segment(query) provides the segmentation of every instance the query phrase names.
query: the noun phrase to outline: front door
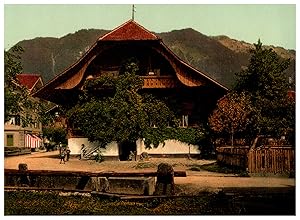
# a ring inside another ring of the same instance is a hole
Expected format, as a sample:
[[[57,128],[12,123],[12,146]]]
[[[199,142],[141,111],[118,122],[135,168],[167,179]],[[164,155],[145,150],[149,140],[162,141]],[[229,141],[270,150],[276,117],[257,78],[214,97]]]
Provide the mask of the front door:
[[[118,144],[119,150],[119,157],[120,161],[126,161],[128,160],[131,153],[135,153],[137,149],[136,148],[136,142],[125,141],[123,142]],[[133,160],[135,160],[134,156],[132,159]]]

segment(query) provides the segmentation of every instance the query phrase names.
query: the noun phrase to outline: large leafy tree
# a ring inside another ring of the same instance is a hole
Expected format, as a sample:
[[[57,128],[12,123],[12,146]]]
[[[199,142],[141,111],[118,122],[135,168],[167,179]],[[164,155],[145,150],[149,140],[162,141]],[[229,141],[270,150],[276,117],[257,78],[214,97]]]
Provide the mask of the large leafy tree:
[[[44,124],[49,122],[48,118],[45,113],[48,106],[46,103],[39,102],[31,97],[26,87],[21,85],[18,81],[16,76],[22,72],[23,68],[22,67],[20,54],[24,51],[22,47],[16,45],[12,47],[9,51],[4,51],[4,85],[5,83],[4,92],[4,115],[5,121],[9,121],[10,117],[19,115],[22,122],[21,124],[24,128],[30,124],[41,121]]]
[[[5,121],[9,120],[11,114],[15,114],[19,112],[21,108],[20,107],[20,106],[15,104],[20,102],[21,98],[21,97],[13,91],[16,90],[17,84],[15,81],[16,75],[22,71],[22,67],[19,54],[23,51],[22,48],[18,47],[14,47],[11,49],[13,53],[7,52],[9,51],[4,51],[4,78],[5,88],[4,93],[5,97],[5,106],[4,111]]]
[[[192,144],[196,144],[204,135],[203,131],[198,133],[198,129],[188,129],[178,128],[178,122],[174,113],[163,99],[161,100],[148,93],[140,92],[144,81],[136,74],[138,71],[138,64],[134,59],[130,59],[122,67],[118,77],[111,77],[103,76],[93,80],[89,80],[85,83],[83,95],[81,95],[78,104],[67,111],[68,121],[72,123],[75,128],[79,128],[90,141],[97,141],[103,147],[110,142],[115,141],[119,143],[126,142],[134,142],[139,138],[143,138],[147,147],[155,146],[167,139],[175,139]]]
[[[245,92],[249,97],[254,111],[252,120],[251,133],[256,134],[263,134],[277,136],[285,134],[293,128],[295,120],[295,103],[293,99],[289,99],[288,95],[289,85],[288,78],[284,72],[288,68],[290,61],[281,58],[271,49],[264,49],[261,42],[259,40],[258,43],[253,45],[256,47],[250,51],[252,55],[248,67],[243,71],[237,74],[238,78],[237,83],[234,88],[235,91],[240,92]]]
[[[5,86],[4,90],[5,100],[5,112],[4,110],[5,117],[5,121],[9,120],[12,115],[20,115],[23,117],[23,121],[29,121],[25,120],[27,113],[26,109],[30,108],[32,104],[29,99],[29,95],[25,87],[19,84],[16,78],[16,76],[22,72],[22,67],[20,59],[20,56],[24,49],[18,46],[13,46],[10,51],[4,51],[4,76],[5,82],[4,80]]]
[[[295,100],[288,97],[288,91],[290,86],[285,71],[288,67],[289,61],[281,58],[271,49],[264,49],[261,42],[259,41],[250,52],[251,56],[249,64],[244,70],[237,74],[237,80],[233,90],[228,94],[224,100],[219,102],[217,108],[212,115],[209,120],[211,128],[218,133],[224,133],[231,134],[231,139],[233,139],[233,134],[244,132],[244,137],[249,141],[258,134],[271,135],[277,137],[283,135],[294,136],[295,122]]]

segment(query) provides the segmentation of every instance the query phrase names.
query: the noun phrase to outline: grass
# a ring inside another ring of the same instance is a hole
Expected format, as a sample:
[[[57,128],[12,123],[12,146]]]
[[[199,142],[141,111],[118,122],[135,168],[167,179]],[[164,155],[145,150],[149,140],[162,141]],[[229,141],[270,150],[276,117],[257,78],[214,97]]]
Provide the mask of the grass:
[[[128,201],[105,199],[97,197],[76,195],[66,196],[62,196],[57,192],[44,192],[6,191],[4,194],[4,214],[7,215],[229,215],[252,214],[273,214],[295,215],[295,198],[293,194],[289,195],[281,194],[272,196],[268,195],[247,195],[238,194],[234,196],[228,196],[222,192],[216,193],[211,193],[207,192],[191,197],[163,198],[156,198],[149,200]]]
[[[206,205],[202,198],[194,198],[158,199],[154,199],[150,201],[133,202],[129,201],[102,199],[96,197],[76,196],[59,196],[57,192],[28,192],[17,191],[13,192],[5,192],[5,215],[63,215],[67,214],[72,215],[146,215],[169,214],[196,214],[203,213],[203,209],[199,208]]]
[[[188,169],[188,170],[195,171],[201,171],[201,165],[195,164],[191,165]]]
[[[134,166],[135,169],[139,169],[152,168],[157,168],[157,165],[153,163],[149,162],[138,162],[137,165]]]
[[[87,215],[181,215],[204,214],[214,214],[213,205],[216,199],[215,197],[208,194],[200,196],[163,199],[158,198],[144,201],[127,201],[117,200],[101,199],[96,197],[76,196],[59,196],[57,192],[28,192],[16,191],[14,192],[5,192],[5,215]],[[228,212],[228,206],[224,207],[219,207],[216,214],[222,214]]]
[[[248,173],[244,170],[242,168],[234,167],[233,167],[222,165],[216,162],[209,164],[201,165],[200,168],[201,169],[212,172],[222,173],[229,174],[236,174],[242,177],[249,177]]]

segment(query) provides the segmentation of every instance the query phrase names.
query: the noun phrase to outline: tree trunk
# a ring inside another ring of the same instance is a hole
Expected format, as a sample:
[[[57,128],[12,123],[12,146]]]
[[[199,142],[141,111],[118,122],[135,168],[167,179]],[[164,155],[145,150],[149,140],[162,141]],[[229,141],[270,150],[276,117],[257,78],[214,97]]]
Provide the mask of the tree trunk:
[[[234,132],[232,130],[231,135],[231,145],[233,148],[234,140]]]

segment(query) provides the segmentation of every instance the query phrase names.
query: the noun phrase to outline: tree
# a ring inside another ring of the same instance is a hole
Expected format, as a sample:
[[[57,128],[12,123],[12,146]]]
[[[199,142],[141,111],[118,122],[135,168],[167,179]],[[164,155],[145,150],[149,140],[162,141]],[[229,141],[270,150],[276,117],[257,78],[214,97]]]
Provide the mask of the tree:
[[[211,129],[218,133],[223,133],[230,134],[231,138],[231,145],[233,146],[234,139],[234,135],[241,132],[246,130],[246,129],[250,123],[251,117],[250,117],[252,112],[251,107],[249,96],[247,96],[243,93],[239,94],[233,92],[230,93],[218,102],[217,107],[209,118],[209,122]]]
[[[97,79],[86,81],[83,94],[80,97],[77,105],[69,109],[67,113],[68,121],[72,123],[74,127],[79,128],[83,133],[91,142],[96,141],[103,147],[114,140],[119,143],[128,142],[135,143],[136,139],[143,138],[146,146],[150,147],[152,145],[157,146],[165,140],[170,139],[184,140],[190,143],[194,143],[197,138],[203,136],[203,133],[190,129],[185,130],[178,128],[178,122],[174,113],[164,101],[159,99],[148,93],[141,92],[143,81],[140,77],[135,74],[138,72],[138,65],[135,59],[131,59],[122,66],[119,77],[113,77],[103,76]]]
[[[5,121],[9,120],[12,115],[20,115],[24,126],[33,121],[32,120],[31,114],[27,111],[33,107],[33,102],[29,98],[29,94],[26,88],[18,83],[16,76],[22,72],[21,58],[20,56],[23,51],[23,48],[18,46],[13,46],[10,51],[4,51],[4,70],[5,86],[4,90],[5,100]]]
[[[47,127],[43,128],[43,136],[48,138],[50,140],[58,144],[58,143],[67,144],[67,133],[65,129],[61,128],[50,127]]]
[[[31,97],[26,87],[21,85],[18,81],[16,76],[22,72],[21,55],[23,51],[24,51],[22,47],[16,45],[11,48],[10,51],[4,51],[4,77],[5,81],[4,94],[5,108],[4,115],[5,121],[9,120],[11,116],[15,116],[16,115],[20,116],[22,122],[22,126],[25,127],[30,124],[41,121],[46,122],[45,118],[42,117],[44,114],[47,107],[46,103],[39,102]]]
[[[285,73],[285,71],[288,67],[290,61],[281,58],[271,49],[264,49],[259,39],[258,44],[254,44],[255,48],[250,51],[252,55],[248,67],[237,75],[238,79],[234,89],[237,93],[245,92],[246,95],[249,96],[253,112],[252,117],[251,132],[255,135],[260,134],[280,136],[291,130],[291,126],[293,126],[295,119],[295,102],[287,97],[289,87],[288,78]]]

